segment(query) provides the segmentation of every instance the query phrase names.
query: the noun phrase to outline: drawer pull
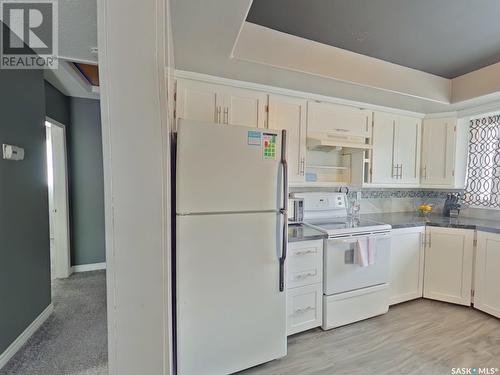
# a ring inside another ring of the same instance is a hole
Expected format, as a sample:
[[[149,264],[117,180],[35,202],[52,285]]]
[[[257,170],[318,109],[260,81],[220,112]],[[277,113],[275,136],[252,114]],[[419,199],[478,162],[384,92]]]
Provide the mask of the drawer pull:
[[[309,254],[314,254],[318,251],[314,250],[306,250],[304,251],[299,251],[295,252],[295,256],[301,256]]]
[[[301,280],[309,277],[313,277],[316,276],[316,272],[307,272],[309,273],[305,273],[297,275],[296,275],[295,279],[297,280]]]
[[[294,312],[294,314],[302,314],[308,311],[315,310],[315,307],[309,306],[301,309],[296,309]]]

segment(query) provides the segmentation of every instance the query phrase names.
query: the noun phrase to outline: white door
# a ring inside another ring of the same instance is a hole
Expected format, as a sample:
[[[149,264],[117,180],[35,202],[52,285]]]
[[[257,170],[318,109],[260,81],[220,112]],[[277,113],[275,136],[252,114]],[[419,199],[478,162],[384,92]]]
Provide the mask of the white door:
[[[177,217],[176,259],[177,289],[176,301],[177,317],[177,362],[179,375],[218,374],[230,374],[286,355],[286,302],[285,291],[279,291],[279,258],[281,251],[281,241],[275,237],[281,227],[280,216],[275,213],[200,215]]]
[[[370,123],[372,112],[370,111],[353,107],[328,103],[308,101],[308,132],[315,132],[326,133],[338,136],[363,137],[366,138],[370,136]]]
[[[424,243],[425,227],[417,227],[413,228],[392,229],[391,249],[391,270],[390,293],[390,304],[393,305],[417,298],[421,298],[423,294],[424,260]]]
[[[453,186],[454,178],[456,120],[457,119],[450,118],[445,119],[424,119],[423,126],[422,157],[422,185],[438,186]]]
[[[65,135],[65,130],[63,126],[58,126],[51,122],[47,122],[46,125],[50,130],[50,140],[51,160],[52,164],[48,166],[48,170],[49,178],[52,178],[52,202],[51,206],[52,226],[51,230],[54,236],[52,249],[53,253],[51,256],[54,264],[55,278],[65,278],[70,276],[69,223],[69,215],[66,148]]]
[[[180,119],[186,119],[200,121],[221,123],[223,115],[222,110],[222,95],[218,91],[217,85],[210,84],[196,81],[178,79],[177,81],[176,98],[176,116]]]
[[[284,190],[280,161],[281,157],[281,131],[203,123],[193,123],[181,119],[178,124],[176,178],[177,213],[230,212],[276,210],[281,208]],[[267,141],[268,147],[263,146]]]
[[[289,173],[289,182],[304,182],[305,178],[306,136],[306,118],[307,100],[277,95],[269,95],[269,101],[268,128],[278,130],[287,129],[287,158]]]
[[[396,183],[396,172],[394,154],[395,116],[391,114],[380,112],[374,112],[374,118],[372,138],[373,145],[372,158],[372,175],[371,182],[375,184],[392,184]]]
[[[396,182],[400,184],[411,184],[415,185],[419,184],[420,178],[420,154],[421,120],[416,118],[401,116],[397,116],[394,137],[395,161],[398,170]]]
[[[424,297],[437,300],[469,306],[471,302],[473,259],[474,245],[473,247],[474,235],[474,231],[472,230],[432,227],[427,227],[426,232],[425,266],[424,277]]]
[[[476,308],[500,318],[500,240],[500,235],[486,232],[477,232],[477,249],[475,267],[475,283],[474,306]]]
[[[252,127],[265,128],[267,116],[266,110],[267,100],[267,94],[262,92],[237,88],[228,86],[220,86],[219,91],[223,96],[222,123],[236,125]]]

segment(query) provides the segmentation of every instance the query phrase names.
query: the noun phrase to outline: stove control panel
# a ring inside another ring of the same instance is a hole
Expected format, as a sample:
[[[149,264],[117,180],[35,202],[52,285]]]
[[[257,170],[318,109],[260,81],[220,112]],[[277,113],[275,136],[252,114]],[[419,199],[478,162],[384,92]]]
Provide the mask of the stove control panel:
[[[318,215],[325,216],[331,216],[336,217],[341,216],[345,216],[347,212],[347,203],[346,194],[342,193],[318,192],[308,192],[306,193],[295,193],[293,194],[295,198],[300,198],[304,200],[304,217],[317,217]]]

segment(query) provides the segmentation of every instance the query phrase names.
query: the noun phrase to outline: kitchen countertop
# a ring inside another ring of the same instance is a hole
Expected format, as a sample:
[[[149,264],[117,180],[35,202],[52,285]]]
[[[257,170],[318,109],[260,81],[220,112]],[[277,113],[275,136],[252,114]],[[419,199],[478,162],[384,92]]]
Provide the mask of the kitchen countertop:
[[[420,217],[418,214],[410,212],[396,212],[392,213],[370,214],[360,215],[365,219],[371,220],[382,223],[390,224],[394,229],[421,226],[430,226],[452,228],[469,229],[494,233],[500,233],[500,220],[489,220],[467,217],[450,218],[437,215],[432,215],[428,218]]]
[[[500,234],[500,220],[489,220],[467,217],[451,218],[438,215],[432,215],[427,218],[422,217],[415,213],[411,212],[392,212],[390,213],[368,214],[361,215],[362,219],[370,220],[378,223],[389,224],[394,229],[424,226],[430,226],[450,228],[469,229]],[[288,226],[288,234],[289,242],[294,242],[321,239],[326,238],[327,235],[313,228],[299,224],[293,224]]]
[[[322,239],[327,237],[326,234],[308,226],[299,224],[290,224],[288,227],[288,242],[295,242],[313,240]]]

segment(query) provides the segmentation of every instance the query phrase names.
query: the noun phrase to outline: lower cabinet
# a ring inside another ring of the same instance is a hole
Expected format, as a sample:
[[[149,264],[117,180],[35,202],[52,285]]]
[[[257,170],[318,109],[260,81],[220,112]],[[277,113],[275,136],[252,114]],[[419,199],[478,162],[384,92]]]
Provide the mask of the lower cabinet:
[[[323,240],[315,240],[313,241],[307,241],[290,243],[289,248],[286,266],[287,290],[287,334],[290,335],[313,328],[321,326],[322,322],[323,268]]]
[[[486,232],[477,232],[477,247],[475,267],[475,280],[474,285],[475,289],[474,298],[474,307],[485,312],[500,318],[500,262],[500,235]]]
[[[389,290],[390,296],[389,303],[392,305],[422,297],[423,293],[424,261],[424,250],[425,226],[408,228],[396,229],[392,230],[391,251],[391,278]]]
[[[428,226],[426,230],[425,266],[424,275],[424,289],[423,296],[426,298],[469,306],[471,302],[474,247],[474,230],[444,228]]]

